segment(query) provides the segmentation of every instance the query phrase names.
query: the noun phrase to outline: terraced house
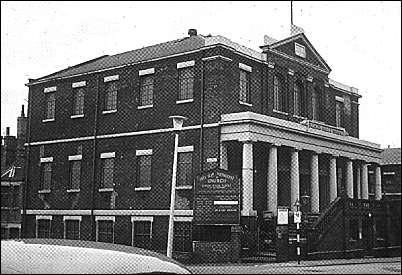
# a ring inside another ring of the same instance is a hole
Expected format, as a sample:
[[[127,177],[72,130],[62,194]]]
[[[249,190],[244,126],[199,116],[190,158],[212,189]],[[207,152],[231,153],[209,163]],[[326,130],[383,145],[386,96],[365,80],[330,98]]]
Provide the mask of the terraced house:
[[[204,233],[192,224],[193,212],[194,175],[218,167],[234,173],[241,179],[241,231],[250,233],[251,238],[241,238],[242,256],[251,246],[263,250],[261,231],[275,240],[275,228],[262,217],[269,213],[275,218],[278,206],[289,207],[292,211],[297,198],[309,198],[302,208],[317,219],[328,214],[327,209],[338,209],[341,193],[354,201],[368,201],[368,165],[375,169],[375,200],[380,201],[382,195],[380,170],[381,150],[378,144],[359,139],[359,94],[357,89],[329,79],[330,67],[313,46],[304,33],[297,33],[283,40],[268,39],[259,52],[233,42],[223,36],[199,35],[195,29],[190,29],[187,37],[111,56],[102,56],[37,79],[29,79],[28,170],[23,213],[24,217],[24,236],[29,237],[74,238],[138,246],[159,251],[166,250],[174,142],[172,123],[168,116],[179,115],[187,117],[179,139],[174,238],[175,255],[192,255],[192,242]],[[233,233],[233,226],[211,227],[209,233],[223,243]],[[361,234],[363,218],[357,218],[357,229]],[[322,230],[332,230],[328,222]],[[319,240],[328,244],[321,233]],[[349,219],[345,230],[349,232]],[[314,249],[321,249],[318,243]]]

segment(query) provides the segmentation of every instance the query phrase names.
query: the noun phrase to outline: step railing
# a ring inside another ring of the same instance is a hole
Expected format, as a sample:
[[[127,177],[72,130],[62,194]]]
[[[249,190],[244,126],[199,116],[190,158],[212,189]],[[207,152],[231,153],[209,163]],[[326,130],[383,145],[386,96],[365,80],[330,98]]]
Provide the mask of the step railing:
[[[343,205],[344,199],[340,197],[337,197],[328,207],[317,219],[311,226],[310,233],[308,237],[311,241],[311,248],[315,248],[317,244],[321,241],[321,239],[330,227],[333,219],[342,211],[343,211]]]

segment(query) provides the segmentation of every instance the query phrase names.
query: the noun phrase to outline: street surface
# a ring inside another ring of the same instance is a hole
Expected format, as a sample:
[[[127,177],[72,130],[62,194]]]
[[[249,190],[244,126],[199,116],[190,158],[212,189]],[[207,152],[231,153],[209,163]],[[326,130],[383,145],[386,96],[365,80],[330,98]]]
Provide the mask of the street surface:
[[[249,264],[230,264],[224,265],[220,264],[212,265],[195,265],[187,267],[196,274],[223,274],[227,273],[234,274],[307,274],[313,273],[332,274],[401,274],[401,257],[395,257],[393,258],[375,258],[353,259],[342,259],[315,261],[307,261],[301,262],[299,266],[297,262],[279,263]]]

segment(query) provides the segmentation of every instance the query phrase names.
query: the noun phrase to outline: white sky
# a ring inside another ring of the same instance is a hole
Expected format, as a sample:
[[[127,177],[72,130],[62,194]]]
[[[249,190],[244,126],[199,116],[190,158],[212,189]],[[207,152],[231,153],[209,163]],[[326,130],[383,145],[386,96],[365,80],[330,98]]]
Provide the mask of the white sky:
[[[19,2],[1,1],[1,132],[4,136],[6,126],[10,126],[12,135],[16,135],[16,123],[22,104],[27,105],[28,88],[23,85],[31,78],[37,78],[96,57],[106,54],[110,55],[187,36],[188,28],[196,28],[199,34],[221,35],[256,50],[262,45],[264,33],[279,40],[289,36],[290,22],[290,1],[276,2],[91,2]],[[360,100],[360,138],[378,143],[382,146],[401,147],[401,2],[303,2],[293,1],[294,23],[304,29],[307,36],[314,46],[331,67],[330,78],[359,89],[359,93],[363,96]]]

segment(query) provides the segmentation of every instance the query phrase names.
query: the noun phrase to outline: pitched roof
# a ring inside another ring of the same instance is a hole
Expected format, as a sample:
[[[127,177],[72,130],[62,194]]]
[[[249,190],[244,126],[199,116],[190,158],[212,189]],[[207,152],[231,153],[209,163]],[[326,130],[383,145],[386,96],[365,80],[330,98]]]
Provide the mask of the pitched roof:
[[[382,165],[401,164],[401,148],[385,148],[381,154],[382,162],[381,160]]]
[[[24,170],[23,166],[18,166],[14,164],[12,164],[2,172],[1,177],[1,181],[4,182],[20,182],[24,180]]]
[[[274,43],[264,46],[260,47],[263,48],[263,49],[267,47],[270,49],[274,49],[282,45],[298,39],[300,38],[304,40],[304,41],[309,47],[320,62],[328,71],[331,71],[331,69],[324,59],[321,56],[318,52],[313,46],[304,33],[299,33],[278,41]]]
[[[77,75],[115,68],[144,61],[148,61],[173,55],[200,49],[207,46],[223,44],[252,57],[259,59],[262,57],[261,53],[238,44],[222,36],[209,36],[195,35],[146,47],[110,56],[106,55],[65,69],[60,71],[34,80],[27,84],[27,86],[37,83],[59,78],[71,77]]]

